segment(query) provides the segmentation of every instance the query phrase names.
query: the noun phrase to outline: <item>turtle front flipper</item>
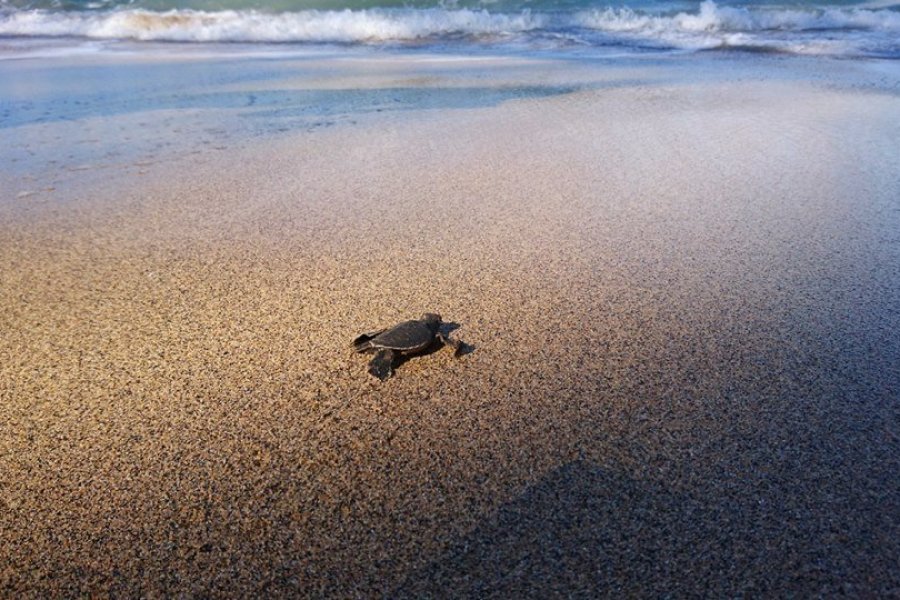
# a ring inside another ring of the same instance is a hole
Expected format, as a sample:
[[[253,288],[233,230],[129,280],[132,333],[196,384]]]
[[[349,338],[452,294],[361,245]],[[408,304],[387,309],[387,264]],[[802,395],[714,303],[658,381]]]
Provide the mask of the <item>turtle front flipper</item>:
[[[364,352],[372,347],[369,342],[376,337],[385,331],[384,329],[376,331],[362,334],[353,340],[352,344],[356,352]]]
[[[398,355],[396,351],[386,348],[381,348],[375,355],[369,364],[369,373],[383,381],[387,379],[393,375],[393,370],[394,362]]]
[[[442,332],[438,332],[437,335],[438,339],[445,345],[452,347],[454,350],[454,357],[460,357],[464,349],[464,345],[461,341],[451,338],[449,335]]]

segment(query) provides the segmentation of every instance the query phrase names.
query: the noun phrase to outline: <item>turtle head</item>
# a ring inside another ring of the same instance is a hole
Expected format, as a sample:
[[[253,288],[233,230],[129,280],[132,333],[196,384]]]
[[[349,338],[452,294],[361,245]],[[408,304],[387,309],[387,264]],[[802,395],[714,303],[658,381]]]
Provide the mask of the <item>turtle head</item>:
[[[425,313],[422,317],[422,321],[431,329],[436,331],[440,326],[442,322],[440,315],[433,313]]]

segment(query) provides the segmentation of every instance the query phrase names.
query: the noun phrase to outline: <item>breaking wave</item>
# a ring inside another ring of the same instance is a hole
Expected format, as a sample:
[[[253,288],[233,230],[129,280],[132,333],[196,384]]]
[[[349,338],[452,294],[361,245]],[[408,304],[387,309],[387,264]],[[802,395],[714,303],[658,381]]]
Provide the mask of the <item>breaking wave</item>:
[[[695,11],[661,12],[620,7],[575,9],[568,11],[537,11],[493,12],[485,8],[376,8],[274,12],[259,10],[215,10],[175,9],[160,11],[128,7],[94,10],[65,10],[0,8],[0,36],[74,36],[87,38],[204,42],[389,43],[463,41],[490,43],[557,40],[561,44],[636,46],[681,49],[748,47],[794,52],[900,56],[900,15],[895,6],[866,4],[867,8],[841,6],[766,8],[746,6],[722,6],[707,0]]]
[[[124,38],[137,40],[255,42],[363,42],[408,41],[438,36],[457,35],[486,36],[528,31],[542,26],[542,19],[525,12],[518,14],[492,14],[486,11],[427,9],[380,9],[328,11],[311,10],[292,13],[270,14],[257,11],[218,11],[172,10],[158,13],[139,9],[113,11],[102,13],[58,13],[39,11],[14,13],[0,20],[0,34],[10,35],[77,36],[96,38]]]

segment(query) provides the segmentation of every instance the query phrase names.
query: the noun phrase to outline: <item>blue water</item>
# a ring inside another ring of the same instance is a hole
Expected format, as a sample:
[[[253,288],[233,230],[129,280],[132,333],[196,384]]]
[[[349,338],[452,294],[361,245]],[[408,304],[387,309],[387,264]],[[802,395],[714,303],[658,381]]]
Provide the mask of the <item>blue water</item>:
[[[534,0],[275,0],[0,0],[0,38],[38,38],[51,37],[111,40],[330,44],[498,46],[542,49],[603,48],[668,51],[733,50],[840,56],[900,58],[900,2],[847,0],[778,3],[747,0],[696,1]]]

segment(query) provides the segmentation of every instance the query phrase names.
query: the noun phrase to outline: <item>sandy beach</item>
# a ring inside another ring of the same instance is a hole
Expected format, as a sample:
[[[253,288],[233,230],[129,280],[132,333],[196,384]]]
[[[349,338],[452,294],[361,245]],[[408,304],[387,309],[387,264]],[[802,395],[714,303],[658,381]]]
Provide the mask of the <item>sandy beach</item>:
[[[21,124],[9,108],[0,212],[0,597],[478,597],[709,596],[888,597],[900,591],[900,336],[900,78],[897,63],[735,55],[626,61],[375,54],[270,59],[265,76],[203,79],[208,58],[73,57],[85,73],[114,73],[182,77],[191,100],[82,113],[78,119]],[[447,349],[407,361],[386,383],[375,380],[349,345],[356,334],[437,311],[471,350],[457,360]],[[31,84],[21,97],[39,93],[44,58],[0,63],[0,72]],[[234,58],[235,73],[260,73],[254,58]]]

